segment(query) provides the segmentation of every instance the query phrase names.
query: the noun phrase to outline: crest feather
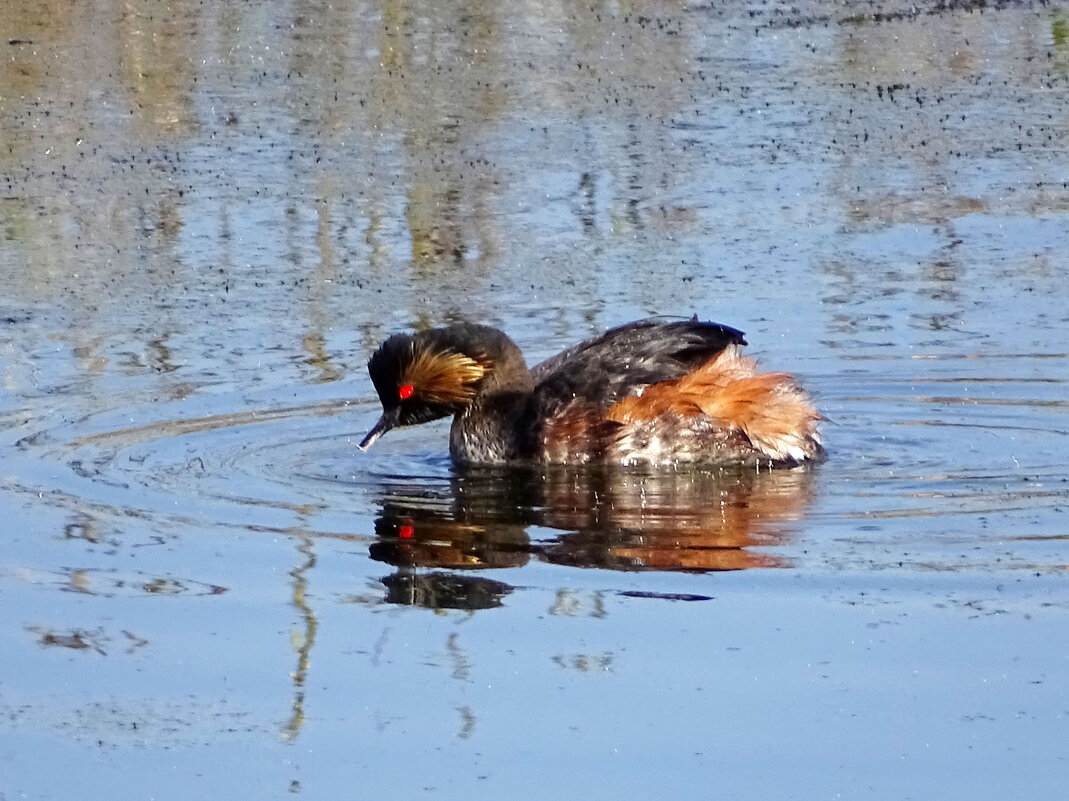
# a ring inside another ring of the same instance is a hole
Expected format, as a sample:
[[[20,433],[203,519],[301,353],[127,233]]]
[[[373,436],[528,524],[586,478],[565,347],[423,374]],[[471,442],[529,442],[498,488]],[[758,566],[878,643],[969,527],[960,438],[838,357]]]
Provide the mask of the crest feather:
[[[488,366],[462,353],[421,348],[413,342],[411,358],[401,376],[401,384],[411,384],[423,401],[446,404],[470,402],[474,395],[473,384],[484,376]]]

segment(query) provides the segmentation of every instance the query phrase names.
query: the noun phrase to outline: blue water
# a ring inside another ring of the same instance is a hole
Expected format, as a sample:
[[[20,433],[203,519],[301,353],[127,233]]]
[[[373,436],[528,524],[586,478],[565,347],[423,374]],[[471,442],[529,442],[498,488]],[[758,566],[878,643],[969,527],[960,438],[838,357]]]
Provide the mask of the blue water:
[[[0,621],[0,798],[427,796],[746,799],[1058,797],[1066,792],[1067,668],[1069,290],[1062,269],[1069,239],[1069,17],[1058,6],[925,9],[863,5],[580,7],[506,3],[447,10],[436,4],[115,4],[48,10],[17,3],[5,12],[0,79]],[[447,423],[390,433],[365,454],[355,447],[379,414],[365,360],[389,333],[464,319],[502,326],[534,363],[612,325],[649,314],[696,314],[741,328],[764,367],[794,371],[817,399],[830,459],[814,470],[774,473],[456,473],[447,459]]]

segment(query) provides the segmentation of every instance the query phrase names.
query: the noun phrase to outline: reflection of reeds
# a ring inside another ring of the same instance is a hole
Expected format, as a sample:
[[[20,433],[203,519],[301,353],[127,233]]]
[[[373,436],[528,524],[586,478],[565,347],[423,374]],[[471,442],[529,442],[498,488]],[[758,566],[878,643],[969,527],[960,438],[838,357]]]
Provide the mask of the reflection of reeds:
[[[305,687],[309,668],[311,652],[315,642],[318,629],[318,619],[314,610],[308,602],[307,592],[308,586],[308,573],[314,568],[317,561],[312,538],[305,534],[299,533],[299,551],[305,558],[304,562],[290,571],[293,582],[293,605],[298,611],[302,619],[303,629],[291,631],[291,641],[298,656],[296,669],[291,675],[294,686],[294,696],[291,715],[282,728],[282,738],[289,743],[296,739],[306,720],[305,709]]]

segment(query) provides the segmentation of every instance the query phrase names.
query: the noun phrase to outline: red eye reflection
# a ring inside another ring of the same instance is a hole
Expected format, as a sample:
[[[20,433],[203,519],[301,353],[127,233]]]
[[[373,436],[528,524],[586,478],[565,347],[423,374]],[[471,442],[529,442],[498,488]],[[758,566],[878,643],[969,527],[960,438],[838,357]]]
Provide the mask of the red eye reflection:
[[[405,400],[409,398],[413,395],[414,391],[414,387],[411,385],[404,385],[399,388],[398,394],[401,400]]]

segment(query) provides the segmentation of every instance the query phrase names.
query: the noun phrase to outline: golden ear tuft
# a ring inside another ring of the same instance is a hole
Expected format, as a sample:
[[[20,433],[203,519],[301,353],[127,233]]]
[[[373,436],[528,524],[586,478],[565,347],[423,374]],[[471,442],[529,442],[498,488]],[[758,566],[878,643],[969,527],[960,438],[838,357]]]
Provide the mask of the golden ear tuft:
[[[489,367],[489,363],[482,363],[464,354],[451,351],[439,351],[413,346],[411,359],[401,375],[401,385],[412,385],[419,398],[425,402],[449,404],[470,402],[474,395],[473,384],[483,377]]]

